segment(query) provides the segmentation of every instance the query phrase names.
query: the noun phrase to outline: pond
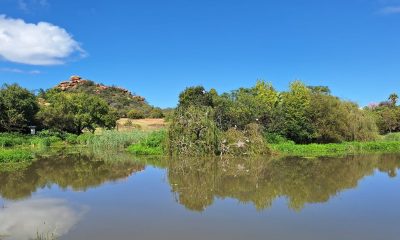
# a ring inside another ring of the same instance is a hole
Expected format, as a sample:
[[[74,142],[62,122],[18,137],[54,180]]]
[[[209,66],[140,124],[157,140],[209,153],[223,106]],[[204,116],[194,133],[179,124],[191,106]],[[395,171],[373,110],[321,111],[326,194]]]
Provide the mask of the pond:
[[[379,155],[355,156],[343,158],[311,159],[288,158],[284,159],[194,159],[173,160],[159,159],[137,159],[131,156],[120,157],[111,155],[108,159],[88,154],[60,154],[42,157],[29,166],[13,172],[0,172],[0,239],[35,239],[37,235],[44,236],[58,235],[59,239],[88,240],[169,239],[173,240],[188,239],[198,240],[211,239],[247,239],[308,240],[312,239],[337,240],[399,239],[400,207],[400,179],[397,174],[400,166],[400,155]]]

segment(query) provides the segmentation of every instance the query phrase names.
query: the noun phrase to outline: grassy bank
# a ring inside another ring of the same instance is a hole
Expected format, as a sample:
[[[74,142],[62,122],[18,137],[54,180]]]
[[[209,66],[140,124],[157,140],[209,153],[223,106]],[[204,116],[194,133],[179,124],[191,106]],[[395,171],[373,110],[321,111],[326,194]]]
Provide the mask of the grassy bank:
[[[400,152],[400,141],[375,141],[373,142],[349,142],[333,144],[314,144],[302,145],[290,143],[272,144],[270,146],[274,154],[286,156],[313,157],[336,156],[352,155],[356,154],[373,153],[393,153]]]

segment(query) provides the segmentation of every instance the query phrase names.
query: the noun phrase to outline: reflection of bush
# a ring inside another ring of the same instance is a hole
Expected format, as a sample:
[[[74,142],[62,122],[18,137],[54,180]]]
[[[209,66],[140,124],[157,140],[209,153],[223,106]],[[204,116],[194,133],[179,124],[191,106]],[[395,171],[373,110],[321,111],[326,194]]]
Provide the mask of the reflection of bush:
[[[192,210],[201,211],[212,204],[215,197],[222,198],[237,198],[240,202],[251,203],[260,210],[270,207],[275,199],[282,197],[288,198],[288,206],[295,210],[300,210],[308,203],[323,203],[344,190],[356,187],[359,180],[366,176],[371,175],[376,168],[393,177],[400,166],[400,160],[390,154],[385,156],[362,156],[337,159],[324,159],[320,160],[294,159],[267,160],[263,159],[231,159],[227,160],[215,159],[215,161],[197,159],[173,161],[169,163],[168,177],[173,191],[176,195],[177,201]]]
[[[93,156],[79,154],[54,156],[41,158],[34,162],[29,166],[22,170],[0,173],[0,193],[4,198],[13,199],[19,199],[29,197],[31,193],[37,191],[35,190],[52,184],[56,184],[65,189],[70,187],[74,190],[85,190],[91,187],[97,186],[107,181],[115,181],[119,179],[127,177],[133,173],[144,169],[144,166],[133,161],[109,161],[101,160],[95,161],[95,152]],[[115,159],[117,155],[113,154],[111,158]],[[107,157],[107,154],[103,154],[103,159]]]

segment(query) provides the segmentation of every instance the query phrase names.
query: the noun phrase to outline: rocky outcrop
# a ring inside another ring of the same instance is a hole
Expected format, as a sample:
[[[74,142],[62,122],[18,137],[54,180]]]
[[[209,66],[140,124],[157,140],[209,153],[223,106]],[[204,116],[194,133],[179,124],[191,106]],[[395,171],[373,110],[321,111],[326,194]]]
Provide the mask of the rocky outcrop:
[[[83,80],[80,76],[73,75],[75,76],[71,76],[69,81],[64,81],[59,84],[55,87],[63,91],[65,91],[69,89],[77,88],[77,86],[85,82],[87,82],[87,80]]]

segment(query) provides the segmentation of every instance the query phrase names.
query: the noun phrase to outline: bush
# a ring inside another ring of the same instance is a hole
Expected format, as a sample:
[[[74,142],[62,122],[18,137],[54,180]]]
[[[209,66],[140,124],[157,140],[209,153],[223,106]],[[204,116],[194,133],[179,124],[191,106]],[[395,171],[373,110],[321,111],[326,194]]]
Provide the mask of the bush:
[[[199,156],[213,155],[218,152],[220,133],[214,121],[214,112],[211,107],[201,106],[191,106],[183,108],[176,109],[174,118],[170,125],[168,133],[168,149],[170,155]]]
[[[244,156],[242,155],[249,156],[260,155],[268,153],[269,151],[265,141],[262,135],[261,128],[258,124],[250,124],[245,127],[245,130],[238,130],[234,128],[229,128],[226,132],[222,134],[222,139],[221,143],[220,148],[221,155]]]
[[[144,117],[144,113],[141,111],[134,109],[130,111],[129,111],[127,115],[128,118],[135,119],[143,119]]]
[[[65,141],[70,144],[77,144],[78,142],[78,135],[73,134],[69,133],[68,133],[66,134],[65,135]]]
[[[284,137],[278,134],[274,133],[266,133],[265,132],[264,137],[267,143],[272,144],[277,144],[290,142],[293,143],[295,142],[288,140]]]
[[[95,137],[95,135],[91,133],[84,133],[80,135],[78,135],[76,141],[77,139],[77,143],[84,145],[88,145],[91,140]]]
[[[14,133],[0,133],[0,147],[12,147],[27,144],[29,143],[28,138],[28,136],[20,134]]]
[[[131,145],[128,149],[129,152],[139,155],[160,155],[164,154],[165,142],[167,135],[165,130],[161,130],[161,131],[152,132],[146,137],[140,140],[138,143]]]

